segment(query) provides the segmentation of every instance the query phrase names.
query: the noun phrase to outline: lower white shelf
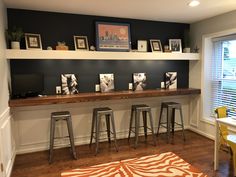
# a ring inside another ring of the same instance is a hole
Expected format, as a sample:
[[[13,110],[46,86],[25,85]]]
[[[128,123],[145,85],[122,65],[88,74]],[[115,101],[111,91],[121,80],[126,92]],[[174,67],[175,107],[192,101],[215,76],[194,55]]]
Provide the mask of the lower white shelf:
[[[47,50],[23,50],[7,49],[6,52],[6,58],[9,59],[67,59],[88,60],[199,60],[200,56],[199,53],[174,53],[142,52],[113,52],[91,51],[69,51]]]

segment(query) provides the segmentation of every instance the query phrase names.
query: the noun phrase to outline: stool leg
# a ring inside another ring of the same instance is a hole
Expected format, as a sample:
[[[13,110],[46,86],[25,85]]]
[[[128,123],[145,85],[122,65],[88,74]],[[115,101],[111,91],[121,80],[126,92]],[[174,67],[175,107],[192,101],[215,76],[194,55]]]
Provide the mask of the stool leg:
[[[140,113],[140,111],[136,110],[135,110],[135,148],[137,148],[138,141],[139,127],[140,123],[139,125]]]
[[[132,129],[133,118],[134,114],[133,115],[134,110],[132,106],[131,110],[130,123],[129,128],[128,141],[130,140],[130,137]]]
[[[160,124],[161,126],[161,121],[163,110],[163,104],[161,104],[161,109],[160,113],[158,127],[156,136],[157,135],[158,137],[159,132]]]
[[[72,125],[72,120],[70,115],[66,120],[67,120],[67,125],[69,137],[72,151],[74,159],[77,159],[75,147],[74,142],[73,130]]]
[[[50,142],[49,157],[49,161],[50,165],[52,162],[53,154],[54,140],[55,126],[55,121],[52,117],[51,119],[50,132]]]
[[[182,108],[179,109],[180,113],[181,121],[182,126],[182,130],[183,140],[185,141],[186,140],[184,132],[184,124],[183,119]]]
[[[171,120],[170,115],[171,117],[171,111],[172,109],[168,107],[167,108],[167,143],[169,143],[170,139],[170,124]]]
[[[175,119],[175,108],[172,108],[172,114],[171,119],[171,123],[172,135],[174,135]]]
[[[145,136],[145,140],[147,141],[147,111],[142,111],[143,119],[144,132]]]
[[[109,143],[111,143],[110,136],[110,115],[106,114],[108,115],[105,115],[106,119],[107,133]]]
[[[91,147],[92,141],[94,136],[92,135],[94,135],[94,131],[95,119],[95,111],[93,111],[92,119],[92,123],[91,132],[90,142],[89,146]]]
[[[153,120],[151,111],[152,110],[148,111],[150,122],[151,130],[153,138],[154,144],[156,147],[156,138],[153,125]]]
[[[99,140],[100,126],[100,121],[101,117],[99,113],[99,115],[96,114],[95,120],[96,124],[96,128],[95,132],[96,136],[96,150],[95,155],[97,155],[98,151],[99,144]]]
[[[111,116],[111,120],[113,132],[114,139],[114,143],[117,153],[118,151],[118,150],[116,138],[116,132],[114,120],[114,115],[112,111]]]

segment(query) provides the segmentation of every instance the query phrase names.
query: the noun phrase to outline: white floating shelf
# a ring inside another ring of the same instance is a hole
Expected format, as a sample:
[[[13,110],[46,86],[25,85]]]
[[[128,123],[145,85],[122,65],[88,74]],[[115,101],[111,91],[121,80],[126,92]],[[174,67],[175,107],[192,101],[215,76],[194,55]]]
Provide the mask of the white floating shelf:
[[[9,59],[66,59],[87,60],[199,60],[200,56],[198,53],[168,53],[136,52],[112,52],[90,51],[69,51],[47,50],[21,50],[7,49],[6,52],[6,58]]]

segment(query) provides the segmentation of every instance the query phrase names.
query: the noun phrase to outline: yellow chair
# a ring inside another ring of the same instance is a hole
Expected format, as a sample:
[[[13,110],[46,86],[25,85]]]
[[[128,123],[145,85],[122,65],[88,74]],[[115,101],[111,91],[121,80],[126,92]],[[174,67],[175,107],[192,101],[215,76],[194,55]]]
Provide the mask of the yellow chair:
[[[220,125],[219,130],[220,128],[220,143],[221,145],[230,146],[231,151],[232,149],[233,157],[234,174],[235,177],[236,175],[236,135],[229,135],[227,126],[225,125]],[[222,118],[227,117],[227,107],[223,106],[224,107],[220,107],[215,110],[216,113],[218,118]]]

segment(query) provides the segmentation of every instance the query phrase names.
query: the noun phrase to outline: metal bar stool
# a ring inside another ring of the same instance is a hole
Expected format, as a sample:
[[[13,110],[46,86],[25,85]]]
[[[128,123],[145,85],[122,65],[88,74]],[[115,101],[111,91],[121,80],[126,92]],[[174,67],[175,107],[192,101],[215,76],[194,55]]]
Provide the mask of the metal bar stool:
[[[70,146],[72,151],[73,158],[76,159],[77,159],[75,148],[74,141],[73,131],[72,127],[72,123],[71,116],[69,111],[64,111],[60,112],[55,112],[51,113],[51,117],[50,134],[50,142],[49,159],[49,163],[52,163],[53,156],[54,140],[54,139],[69,138],[70,142]],[[55,125],[57,121],[62,120],[67,122],[68,134],[68,136],[62,137],[55,137]]]
[[[104,107],[100,108],[95,108],[93,109],[92,126],[91,130],[90,147],[91,147],[92,142],[93,138],[95,139],[96,147],[96,151],[95,156],[98,152],[99,144],[100,126],[102,116],[105,116],[107,129],[106,131],[107,133],[109,143],[111,142],[110,135],[111,134],[113,134],[114,144],[117,152],[118,150],[118,149],[116,141],[116,133],[114,120],[114,116],[113,111],[111,108],[107,107]],[[112,131],[110,129],[110,123],[111,123]],[[95,137],[94,135],[95,133]],[[110,121],[111,119],[111,122]]]
[[[130,138],[131,132],[134,132],[135,134],[135,148],[137,147],[138,141],[139,132],[139,128],[143,127],[144,128],[145,140],[147,140],[147,129],[151,130],[153,138],[154,144],[155,146],[156,144],[156,137],[154,131],[153,124],[153,120],[151,112],[151,108],[148,106],[144,104],[139,104],[141,105],[132,105],[131,109],[131,113],[130,122],[129,130],[128,141]],[[140,126],[140,113],[142,113],[143,119],[143,126]],[[149,116],[150,123],[150,127],[151,128],[147,127],[147,113]],[[133,121],[134,118],[135,123],[134,127],[132,127]],[[135,129],[135,131],[131,130],[134,129]]]
[[[166,128],[167,132],[167,143],[169,143],[170,137],[170,127],[172,131],[172,135],[174,135],[174,128],[182,128],[182,132],[184,142],[185,141],[184,126],[182,110],[182,107],[180,103],[172,102],[162,102],[161,106],[161,110],[160,114],[158,127],[157,132],[157,137],[159,133],[160,126]],[[176,122],[175,119],[175,111],[176,109],[179,110],[180,115],[181,123]],[[166,108],[167,110],[167,120],[166,122],[162,122],[162,117],[163,109]]]

